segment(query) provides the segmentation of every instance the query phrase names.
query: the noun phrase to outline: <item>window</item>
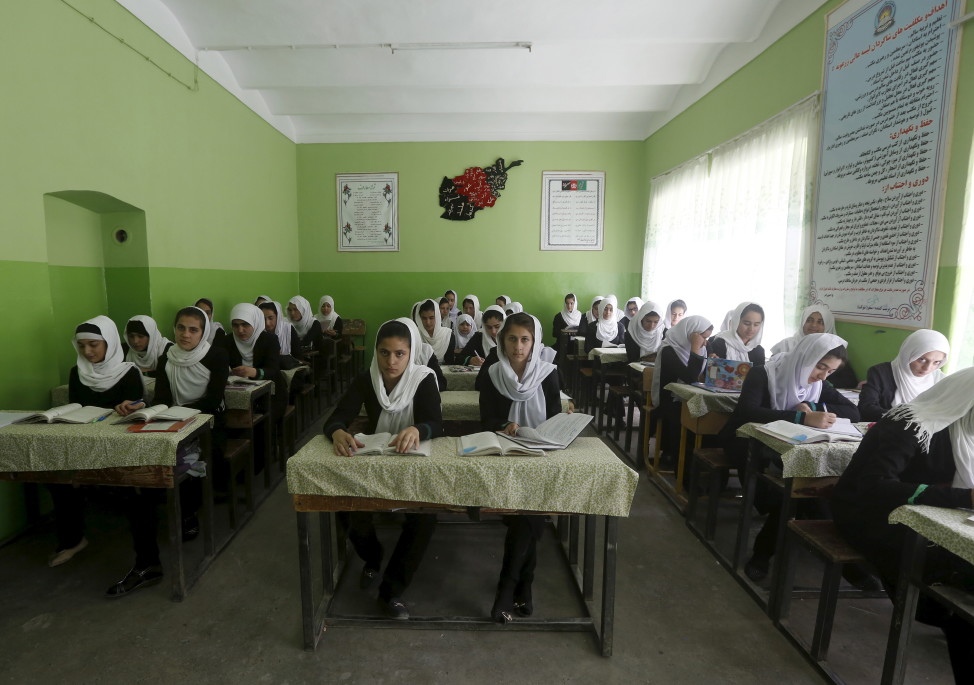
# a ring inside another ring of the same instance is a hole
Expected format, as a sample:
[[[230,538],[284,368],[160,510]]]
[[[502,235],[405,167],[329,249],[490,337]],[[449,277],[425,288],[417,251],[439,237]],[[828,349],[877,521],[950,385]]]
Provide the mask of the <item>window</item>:
[[[971,160],[968,172],[968,185],[965,200],[964,218],[961,239],[960,253],[958,259],[958,275],[949,335],[951,351],[948,367],[951,372],[974,365],[974,313],[971,308],[974,303],[974,149],[972,149]]]

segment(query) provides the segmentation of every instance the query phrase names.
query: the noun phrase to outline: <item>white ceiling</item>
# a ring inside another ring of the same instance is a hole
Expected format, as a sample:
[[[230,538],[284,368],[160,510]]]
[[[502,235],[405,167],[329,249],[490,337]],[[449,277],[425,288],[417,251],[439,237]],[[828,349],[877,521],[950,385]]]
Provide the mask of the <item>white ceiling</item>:
[[[742,66],[821,5],[824,0],[529,0],[212,0],[117,0],[275,127],[298,143],[483,140],[642,140]],[[530,44],[530,49],[512,46],[496,49],[483,44]]]

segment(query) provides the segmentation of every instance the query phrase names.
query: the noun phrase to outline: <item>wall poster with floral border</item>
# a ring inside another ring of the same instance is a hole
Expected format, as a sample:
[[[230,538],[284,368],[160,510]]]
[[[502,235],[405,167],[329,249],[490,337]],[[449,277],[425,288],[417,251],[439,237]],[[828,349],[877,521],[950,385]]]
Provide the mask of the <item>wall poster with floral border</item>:
[[[336,174],[337,187],[338,251],[399,251],[398,212],[398,172],[384,173],[362,173]]]

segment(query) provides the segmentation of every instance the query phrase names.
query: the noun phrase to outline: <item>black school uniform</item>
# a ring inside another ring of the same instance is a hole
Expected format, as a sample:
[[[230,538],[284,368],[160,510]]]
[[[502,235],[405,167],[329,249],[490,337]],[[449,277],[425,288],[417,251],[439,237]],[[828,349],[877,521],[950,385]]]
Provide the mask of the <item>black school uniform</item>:
[[[948,427],[932,435],[929,452],[924,452],[914,429],[908,428],[905,420],[884,418],[868,431],[834,489],[830,502],[834,521],[841,534],[875,566],[892,598],[898,580],[899,560],[904,537],[904,527],[888,523],[888,516],[898,506],[908,504],[921,483],[928,486],[912,503],[947,508],[971,508],[971,490],[950,486],[956,471]],[[917,609],[917,619],[944,630],[957,682],[974,682],[974,656],[969,649],[974,642],[974,627],[944,609],[921,594]],[[923,576],[926,582],[947,582],[974,583],[974,567],[936,546],[928,546]]]
[[[482,429],[486,431],[502,430],[509,422],[508,416],[513,401],[499,392],[487,372],[488,367],[485,363],[478,378],[480,385],[479,403]],[[546,418],[550,418],[560,413],[562,406],[561,401],[559,380],[557,371],[553,371],[542,381],[541,386],[545,400]]]
[[[281,357],[279,340],[275,334],[265,331],[260,331],[253,349],[253,360],[251,366],[259,371],[256,380],[269,380],[275,383],[275,394],[272,402],[274,409],[275,418],[282,415],[287,403],[287,391],[286,384],[280,372]],[[227,335],[224,347],[228,355],[229,367],[233,368],[243,365],[242,355],[236,345],[234,336]]]
[[[298,335],[298,348],[292,347],[292,353],[297,349],[301,351],[301,359],[305,359],[306,353],[310,351],[320,351],[323,344],[324,336],[319,320],[313,320],[307,332],[304,336]]]
[[[719,358],[723,359],[727,359],[727,340],[715,336],[710,338],[707,342],[708,355],[715,355]],[[760,344],[748,352],[748,359],[755,367],[765,364],[766,358],[766,354],[764,349]]]
[[[436,523],[436,514],[418,514],[406,513],[399,539],[386,567],[378,596],[385,601],[401,596],[410,583],[421,562]],[[329,439],[336,430],[347,430],[364,405],[368,418],[366,433],[371,434],[375,432],[382,409],[373,387],[370,372],[362,371],[354,380],[325,424],[324,433]],[[338,512],[339,521],[349,530],[349,538],[366,567],[377,571],[381,566],[383,550],[376,535],[371,512]],[[443,436],[442,412],[436,380],[427,375],[419,384],[413,399],[413,417],[421,440]]]
[[[641,349],[639,344],[638,344],[627,330],[625,334],[624,339],[628,362],[637,362],[642,360]],[[659,352],[658,351],[649,355],[652,358],[648,361],[654,361]]]
[[[566,324],[560,312],[555,314],[551,328],[556,347],[560,339],[560,335],[562,331],[567,330],[575,334],[579,334],[582,326],[586,320],[583,314],[580,318],[579,326],[573,327]]]
[[[615,335],[612,340],[607,343],[597,337],[598,326],[597,322],[590,325],[586,328],[584,349],[586,353],[593,349],[608,346],[617,345],[623,345],[626,332],[624,324],[621,321],[616,323],[617,330]]]
[[[897,388],[894,377],[891,362],[884,362],[873,366],[868,370],[866,382],[860,392],[859,408],[863,421],[879,421],[885,413],[892,408]]]
[[[225,443],[224,395],[229,376],[229,366],[228,354],[224,348],[211,345],[207,353],[199,362],[210,372],[210,378],[204,395],[194,402],[184,405],[189,408],[197,409],[204,413],[214,415],[213,444],[214,448],[222,449]],[[158,363],[159,376],[156,383],[154,403],[172,405],[174,401],[170,379],[166,371],[168,364],[168,356],[163,356]]]
[[[455,359],[456,363],[467,365],[469,360],[475,356],[486,359],[487,355],[485,352],[484,338],[485,334],[481,331],[477,331],[471,338],[466,345]]]
[[[673,394],[666,389],[666,385],[677,382],[692,383],[697,382],[704,368],[705,357],[690,352],[687,364],[683,364],[672,347],[666,346],[661,348],[657,358],[655,373],[659,375],[659,411],[664,418],[669,421],[679,423],[680,417],[680,401],[673,401]]]
[[[123,359],[127,357],[130,347],[127,343],[123,342],[121,344]],[[148,371],[143,374],[148,377],[156,378],[158,373],[158,361],[156,369]],[[165,345],[161,356],[165,356],[169,349],[174,343],[171,341]]]
[[[342,318],[338,316],[332,327],[335,332],[333,335],[326,332],[323,326],[321,328],[324,335],[331,338],[336,340],[341,338],[343,334],[343,326],[344,326]]]

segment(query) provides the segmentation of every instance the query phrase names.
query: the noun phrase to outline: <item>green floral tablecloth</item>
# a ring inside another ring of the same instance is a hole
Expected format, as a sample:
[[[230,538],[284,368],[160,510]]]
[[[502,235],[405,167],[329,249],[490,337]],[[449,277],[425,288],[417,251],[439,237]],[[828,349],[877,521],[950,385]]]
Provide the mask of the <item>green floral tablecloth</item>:
[[[974,564],[974,522],[966,521],[974,512],[964,509],[950,509],[921,505],[904,505],[896,509],[890,514],[889,522],[903,524],[916,531],[928,540],[958,556],[970,563]]]
[[[694,417],[700,417],[712,412],[723,413],[731,413],[735,408],[739,398],[739,394],[728,394],[711,392],[698,387],[683,383],[669,383],[665,388],[686,403],[689,413]]]
[[[567,450],[547,453],[545,457],[459,457],[457,438],[439,438],[434,441],[431,457],[399,456],[339,457],[334,455],[331,441],[318,435],[287,462],[288,490],[293,494],[365,497],[452,505],[620,516],[628,516],[638,479],[636,472],[624,465],[599,438],[577,438]]]
[[[440,393],[442,413],[443,420],[450,421],[480,421],[479,398],[479,392],[475,390],[447,390]],[[567,412],[569,408],[569,397],[563,393],[561,399],[563,412]]]
[[[187,427],[176,433],[131,433],[127,431],[128,424],[113,424],[119,417],[113,414],[103,421],[89,424],[28,424],[10,425],[0,428],[0,472],[46,471],[107,468],[133,466],[175,466],[177,445],[197,428],[213,420],[210,415],[198,414]]]
[[[599,358],[602,364],[606,364],[623,362],[627,362],[627,353],[625,347],[616,347],[612,348],[594,348],[588,353],[588,358],[593,360]]]
[[[770,435],[758,429],[756,423],[748,423],[737,430],[737,436],[754,438],[779,453],[783,462],[783,477],[832,477],[841,475],[851,460],[860,443],[852,442],[819,443],[796,445]],[[855,424],[862,429],[866,429],[867,423]]]
[[[443,367],[442,371],[447,382],[447,391],[472,391],[479,374],[479,368],[470,366],[458,366],[452,365]]]
[[[225,404],[227,409],[250,409],[250,396],[256,388],[271,384],[271,392],[273,393],[274,388],[270,381],[265,381],[258,385],[243,384],[228,386],[229,390],[225,391]],[[51,407],[61,406],[68,403],[68,385],[56,386],[51,391]],[[156,380],[152,378],[145,378],[146,386],[147,401],[151,403]]]

